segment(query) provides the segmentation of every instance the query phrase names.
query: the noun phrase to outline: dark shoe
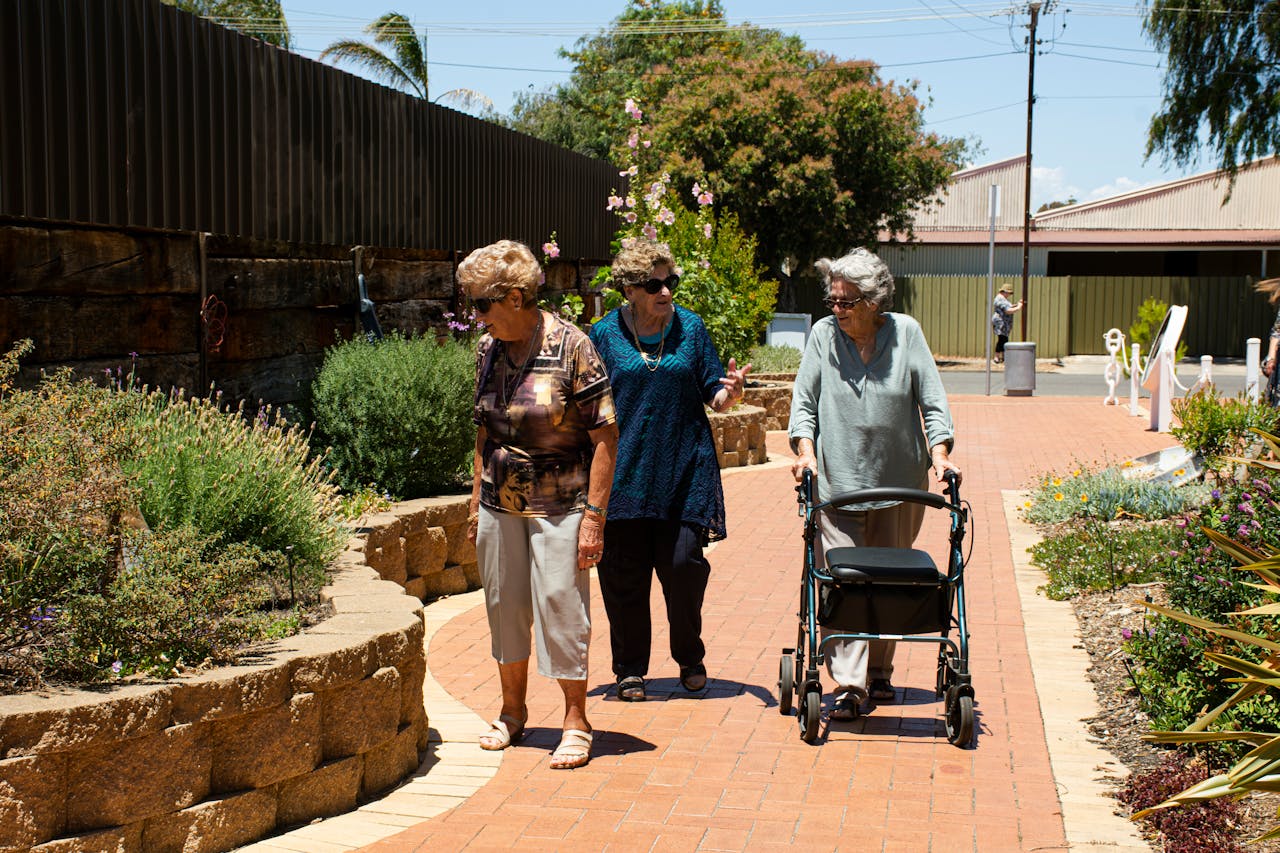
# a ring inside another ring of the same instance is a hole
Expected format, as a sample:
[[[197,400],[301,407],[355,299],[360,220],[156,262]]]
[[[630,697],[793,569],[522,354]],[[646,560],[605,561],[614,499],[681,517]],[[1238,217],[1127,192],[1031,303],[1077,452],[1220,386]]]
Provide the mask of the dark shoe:
[[[851,692],[844,697],[835,701],[829,713],[829,720],[836,722],[847,722],[856,720],[860,715],[860,708],[859,697]]]
[[[879,701],[890,701],[894,700],[896,695],[893,687],[888,679],[880,678],[878,679],[873,679],[870,683],[868,691],[870,698]]]
[[[617,696],[621,701],[634,702],[641,702],[647,700],[644,678],[637,676],[628,676],[619,680],[617,684]]]
[[[680,668],[680,682],[682,687],[689,692],[699,692],[706,688],[707,682],[706,670],[704,665],[700,664],[692,666]]]

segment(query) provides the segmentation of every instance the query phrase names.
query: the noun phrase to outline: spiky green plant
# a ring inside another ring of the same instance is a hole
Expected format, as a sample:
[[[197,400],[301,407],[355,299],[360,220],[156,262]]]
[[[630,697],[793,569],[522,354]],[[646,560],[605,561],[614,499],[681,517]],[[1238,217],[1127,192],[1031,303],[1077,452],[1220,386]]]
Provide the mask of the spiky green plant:
[[[1181,731],[1157,731],[1144,736],[1146,740],[1157,743],[1201,744],[1230,742],[1251,743],[1254,747],[1229,769],[1192,786],[1156,805],[1136,812],[1132,817],[1136,821],[1158,810],[1226,797],[1239,798],[1257,791],[1280,792],[1280,732],[1240,731],[1209,731],[1210,726],[1232,707],[1272,690],[1280,690],[1280,643],[1271,637],[1260,636],[1151,602],[1143,602],[1146,607],[1168,618],[1245,646],[1260,649],[1266,657],[1256,663],[1240,656],[1206,651],[1205,657],[1219,666],[1238,674],[1225,680],[1238,686],[1228,698]],[[1203,531],[1216,547],[1239,563],[1238,571],[1255,574],[1260,581],[1248,584],[1271,595],[1280,595],[1280,550],[1269,553],[1242,543],[1205,526]],[[1280,472],[1280,436],[1255,429],[1271,451],[1271,459],[1231,460]],[[1242,616],[1265,617],[1280,615],[1280,601],[1240,611]],[[1255,840],[1260,841],[1280,838],[1280,826],[1276,826]]]

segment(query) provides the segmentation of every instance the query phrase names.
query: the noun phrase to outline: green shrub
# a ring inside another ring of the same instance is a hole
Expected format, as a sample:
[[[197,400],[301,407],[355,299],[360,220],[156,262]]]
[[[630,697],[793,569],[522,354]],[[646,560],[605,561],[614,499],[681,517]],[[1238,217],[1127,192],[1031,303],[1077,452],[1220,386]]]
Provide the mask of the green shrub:
[[[113,675],[124,676],[137,672],[169,677],[185,666],[229,662],[243,644],[270,635],[273,621],[294,619],[292,612],[271,613],[258,610],[272,598],[260,568],[262,554],[254,547],[238,543],[215,546],[190,525],[154,533],[125,535],[126,566],[103,589],[72,596],[66,604],[61,635],[46,654],[46,668],[62,677],[91,682]]]
[[[423,338],[392,335],[376,344],[359,337],[330,348],[312,387],[312,406],[319,438],[331,446],[329,457],[339,483],[351,491],[370,484],[401,498],[415,498],[455,490],[461,487],[470,473],[476,431],[472,422],[475,363],[474,351],[454,342],[439,344]]]
[[[1091,517],[1106,520],[1127,517],[1146,519],[1168,518],[1203,498],[1206,489],[1197,484],[1176,486],[1163,482],[1125,478],[1122,469],[1114,468],[1092,471],[1078,467],[1066,474],[1049,474],[1039,479],[1024,507],[1024,518],[1034,524],[1055,524],[1075,518]]]
[[[1085,591],[1113,589],[1126,584],[1147,583],[1159,578],[1161,569],[1170,559],[1171,554],[1181,543],[1181,532],[1168,523],[1125,523],[1092,521],[1046,537],[1030,549],[1033,563],[1046,571],[1049,581],[1043,589],[1049,598],[1062,601]]]
[[[1190,451],[1208,460],[1223,456],[1246,456],[1250,445],[1260,445],[1259,437],[1250,430],[1275,431],[1280,422],[1280,411],[1263,400],[1251,401],[1242,395],[1229,399],[1219,399],[1211,386],[1172,402],[1172,409],[1179,422],[1169,430],[1172,436]]]
[[[287,427],[245,423],[237,415],[217,413],[208,403],[171,403],[167,396],[74,381],[67,370],[48,377],[33,391],[14,390],[12,380],[22,346],[0,361],[0,692],[31,689],[47,681],[93,682],[143,671],[166,675],[179,666],[226,660],[246,642],[296,631],[301,615],[272,608],[284,599],[311,599],[342,539],[318,462],[306,463],[306,442]],[[205,513],[198,503],[222,506],[221,515]]]
[[[335,557],[343,540],[339,505],[320,457],[310,458],[306,433],[265,409],[249,421],[238,411],[223,411],[212,400],[190,399],[151,391],[133,422],[138,451],[124,466],[139,489],[140,512],[153,529],[162,530],[191,525],[214,544],[244,543],[259,548],[264,567],[283,581],[291,577],[311,594],[323,584],[328,563]]]
[[[756,345],[750,352],[748,360],[753,366],[753,373],[794,373],[798,371],[803,353],[797,348],[787,345]]]
[[[1280,507],[1274,498],[1275,481],[1270,477],[1258,477],[1244,484],[1234,482],[1214,490],[1208,502],[1175,523],[1182,541],[1163,571],[1169,607],[1197,618],[1228,623],[1235,629],[1258,636],[1275,637],[1277,633],[1273,617],[1237,615],[1239,611],[1271,601],[1261,590],[1240,580],[1236,562],[1214,545],[1204,527],[1264,553],[1275,552],[1280,541]],[[1174,730],[1189,726],[1206,707],[1214,707],[1234,693],[1237,685],[1219,681],[1227,674],[1205,653],[1225,651],[1255,661],[1266,657],[1260,650],[1245,648],[1212,633],[1195,630],[1177,620],[1157,615],[1148,620],[1147,628],[1130,639],[1129,648],[1139,666],[1136,679],[1144,709],[1157,729]],[[1224,727],[1254,731],[1280,729],[1280,704],[1264,693],[1236,705],[1221,720]],[[1226,749],[1240,749],[1239,745],[1229,744]]]

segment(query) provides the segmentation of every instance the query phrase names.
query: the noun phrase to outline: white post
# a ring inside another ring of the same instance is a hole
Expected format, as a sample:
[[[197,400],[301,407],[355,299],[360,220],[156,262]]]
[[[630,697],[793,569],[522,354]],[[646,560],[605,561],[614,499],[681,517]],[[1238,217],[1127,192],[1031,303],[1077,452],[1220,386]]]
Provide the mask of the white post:
[[[1212,373],[1213,359],[1211,355],[1202,355],[1200,373],[1195,384],[1196,389],[1202,389],[1213,384]]]
[[[990,221],[988,263],[988,274],[986,302],[982,320],[984,331],[986,363],[986,395],[990,397],[991,389],[991,371],[992,345],[991,341],[992,331],[990,322],[994,297],[994,257],[996,220],[998,215],[1000,198],[1000,186],[993,183],[990,187],[989,202],[989,217]]]
[[[1150,430],[1157,432],[1168,432],[1172,417],[1173,375],[1173,353],[1163,346],[1153,357],[1158,359],[1156,366],[1157,378],[1151,400]]]
[[[1246,340],[1246,359],[1245,394],[1250,401],[1257,402],[1261,395],[1260,364],[1260,348],[1261,342],[1259,338],[1251,337]]]
[[[1139,416],[1139,394],[1141,369],[1140,354],[1140,344],[1133,343],[1131,349],[1131,358],[1129,363],[1130,375],[1130,395],[1129,412],[1131,416]]]

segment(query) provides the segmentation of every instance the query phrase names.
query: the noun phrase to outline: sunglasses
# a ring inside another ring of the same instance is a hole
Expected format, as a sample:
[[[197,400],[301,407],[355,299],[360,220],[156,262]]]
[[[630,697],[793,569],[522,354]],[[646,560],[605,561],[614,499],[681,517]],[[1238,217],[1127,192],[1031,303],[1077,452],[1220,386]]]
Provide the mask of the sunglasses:
[[[823,304],[829,309],[833,311],[837,309],[845,311],[851,310],[860,303],[866,301],[866,297],[860,297],[852,301],[836,299],[829,297],[822,300]]]
[[[510,291],[499,297],[473,297],[471,301],[475,308],[478,314],[484,314],[489,312],[494,304],[503,302],[509,297]]]
[[[673,274],[664,279],[652,278],[636,286],[642,287],[648,294],[655,295],[661,292],[662,288],[666,287],[669,291],[674,292],[678,286],[679,280],[679,275]]]

